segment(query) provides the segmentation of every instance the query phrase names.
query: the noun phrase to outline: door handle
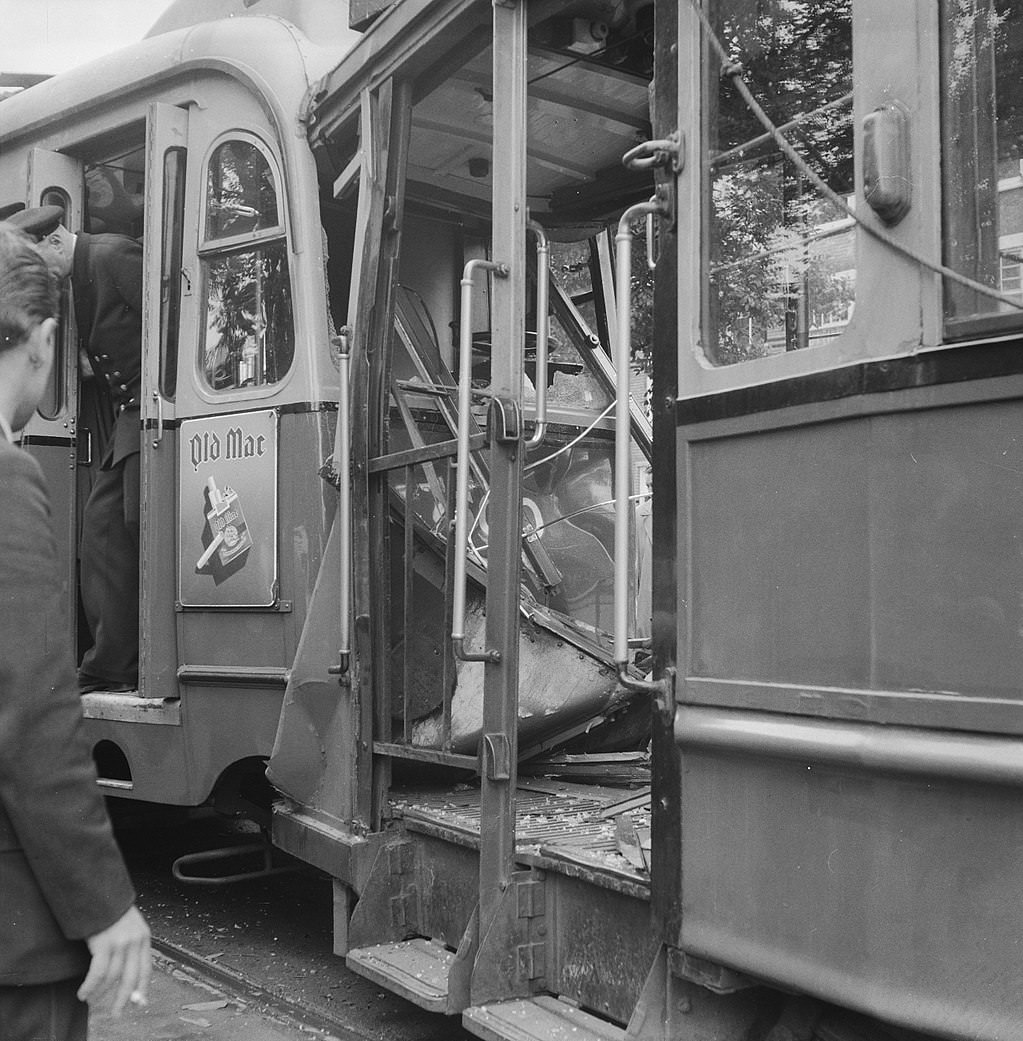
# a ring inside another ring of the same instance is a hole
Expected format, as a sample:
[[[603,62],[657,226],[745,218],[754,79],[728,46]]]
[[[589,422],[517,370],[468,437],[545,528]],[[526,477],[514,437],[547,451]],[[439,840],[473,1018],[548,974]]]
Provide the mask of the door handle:
[[[155,450],[159,448],[163,438],[164,427],[163,404],[163,400],[158,391],[153,391],[153,399],[156,406],[157,417],[156,420],[156,434],[152,442],[152,446]]]

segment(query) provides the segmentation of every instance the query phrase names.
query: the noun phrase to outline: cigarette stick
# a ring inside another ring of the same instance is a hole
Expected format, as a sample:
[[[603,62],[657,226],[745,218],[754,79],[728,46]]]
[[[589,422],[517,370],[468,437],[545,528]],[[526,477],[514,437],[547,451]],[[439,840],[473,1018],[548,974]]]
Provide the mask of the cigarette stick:
[[[197,570],[201,570],[205,566],[224,538],[224,531],[219,531],[197,562],[196,565]]]

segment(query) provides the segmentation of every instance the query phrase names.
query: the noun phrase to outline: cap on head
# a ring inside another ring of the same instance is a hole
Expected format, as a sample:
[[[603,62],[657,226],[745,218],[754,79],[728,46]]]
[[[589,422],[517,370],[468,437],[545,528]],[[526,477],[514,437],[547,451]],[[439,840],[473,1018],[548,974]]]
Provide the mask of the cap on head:
[[[25,204],[20,202],[0,206],[0,221],[6,220],[14,214],[25,209]]]
[[[34,237],[37,241],[52,233],[61,222],[64,216],[64,211],[62,207],[54,205],[48,205],[32,208],[24,208],[12,213],[4,219]]]

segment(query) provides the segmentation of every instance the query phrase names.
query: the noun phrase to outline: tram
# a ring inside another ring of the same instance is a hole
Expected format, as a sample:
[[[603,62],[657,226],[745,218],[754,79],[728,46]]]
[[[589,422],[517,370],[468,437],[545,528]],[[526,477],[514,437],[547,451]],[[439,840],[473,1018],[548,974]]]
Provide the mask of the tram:
[[[72,230],[111,228],[142,238],[145,254],[141,677],[137,693],[91,692],[82,701],[104,791],[122,797],[261,814],[275,846],[333,878],[335,949],[352,969],[489,1039],[804,1041],[1007,1041],[1020,1035],[1021,732],[1020,439],[1023,314],[1023,14],[1008,0],[662,0],[658,1],[400,0],[389,5],[229,0],[202,13],[182,1],[122,60],[61,75],[0,103],[0,181],[27,203],[60,202]],[[79,371],[69,317],[61,366],[26,442],[47,469],[64,540],[73,609],[77,509],[102,426]],[[650,393],[631,375],[643,357],[653,365]]]

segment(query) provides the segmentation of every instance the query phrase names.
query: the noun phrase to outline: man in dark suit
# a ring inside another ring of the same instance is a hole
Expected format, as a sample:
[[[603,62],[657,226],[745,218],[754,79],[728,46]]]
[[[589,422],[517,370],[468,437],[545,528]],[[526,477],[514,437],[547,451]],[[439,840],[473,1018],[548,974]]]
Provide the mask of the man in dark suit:
[[[149,930],[134,904],[134,892],[110,828],[84,733],[47,494],[41,469],[32,457],[13,444],[13,433],[25,426],[41,399],[53,361],[57,303],[56,286],[45,261],[27,236],[0,221],[0,639],[0,1037],[7,1041],[84,1041],[87,1034],[87,1000],[111,999],[117,1013],[129,999],[144,1004],[150,971]]]
[[[84,510],[80,551],[82,601],[94,643],[81,662],[79,681],[81,690],[134,690],[138,684],[138,624],[140,464],[140,414],[143,252],[138,242],[121,234],[73,234],[60,223],[64,213],[58,206],[28,208],[8,219],[36,237],[40,250],[62,278],[70,278],[77,329],[93,375],[104,385],[117,414],[100,470]]]

